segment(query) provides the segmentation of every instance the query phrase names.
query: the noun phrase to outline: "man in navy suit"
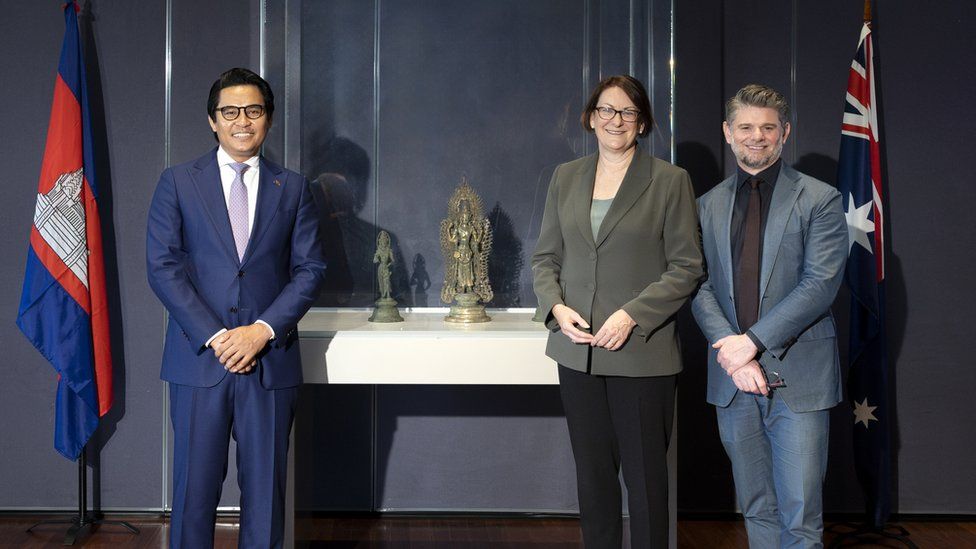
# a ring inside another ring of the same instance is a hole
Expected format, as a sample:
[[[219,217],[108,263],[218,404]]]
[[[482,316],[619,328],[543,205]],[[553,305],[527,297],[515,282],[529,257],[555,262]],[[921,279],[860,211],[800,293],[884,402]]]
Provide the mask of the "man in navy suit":
[[[727,102],[724,133],[738,164],[737,172],[698,199],[708,277],[693,302],[693,314],[711,346],[708,362],[707,401],[716,406],[720,436],[731,462],[739,506],[745,518],[751,548],[791,547],[822,547],[822,485],[827,463],[829,409],[841,400],[841,382],[834,321],[830,309],[843,276],[848,250],[846,221],[837,189],[784,165],[780,157],[790,133],[789,107],[781,93],[765,86],[749,84]]]
[[[207,108],[210,125],[220,146],[196,160],[166,169],[158,182],[149,213],[147,237],[147,268],[150,285],[170,314],[160,376],[169,383],[174,442],[174,485],[170,548],[212,548],[216,509],[226,471],[229,439],[232,435],[237,443],[238,482],[241,490],[240,547],[282,547],[287,446],[299,386],[302,380],[297,324],[317,296],[325,268],[318,232],[317,215],[307,181],[300,175],[270,162],[259,154],[274,113],[274,98],[268,82],[248,69],[234,68],[223,73],[211,87]]]

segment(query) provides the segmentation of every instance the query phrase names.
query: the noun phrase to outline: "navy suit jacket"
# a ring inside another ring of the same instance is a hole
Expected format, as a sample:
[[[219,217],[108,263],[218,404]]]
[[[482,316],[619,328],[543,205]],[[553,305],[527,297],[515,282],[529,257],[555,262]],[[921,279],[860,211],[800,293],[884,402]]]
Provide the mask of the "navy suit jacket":
[[[149,283],[169,313],[160,378],[173,383],[199,387],[215,386],[227,373],[205,343],[222,328],[231,329],[262,319],[272,327],[277,337],[258,355],[260,381],[267,390],[298,386],[302,381],[297,324],[317,296],[325,268],[318,228],[318,218],[306,178],[261,158],[255,218],[243,260],[238,258],[221,183],[215,149],[197,160],[166,169],[161,175],[149,211],[147,237],[147,267]]]
[[[763,242],[760,277],[760,319],[749,330],[768,348],[759,359],[767,371],[779,372],[787,386],[776,391],[793,411],[800,412],[830,408],[842,399],[842,390],[835,324],[830,308],[843,278],[848,250],[848,232],[840,194],[833,187],[784,165],[774,187]],[[708,278],[702,285],[692,304],[693,314],[710,344],[726,336],[742,333],[737,324],[734,301],[730,230],[735,193],[735,176],[719,184],[698,200]],[[717,351],[709,347],[707,401],[723,408],[731,402],[737,390],[733,382],[717,362]]]

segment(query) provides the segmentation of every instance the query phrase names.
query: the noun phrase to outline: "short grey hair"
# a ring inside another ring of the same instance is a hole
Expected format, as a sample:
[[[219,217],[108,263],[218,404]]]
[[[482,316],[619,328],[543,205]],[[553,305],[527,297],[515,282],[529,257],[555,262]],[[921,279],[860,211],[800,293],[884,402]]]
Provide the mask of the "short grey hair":
[[[781,126],[785,128],[789,122],[790,114],[790,107],[783,94],[768,86],[761,84],[749,84],[737,91],[735,95],[727,101],[725,109],[725,121],[731,126],[739,107],[748,107],[771,108],[777,111]]]

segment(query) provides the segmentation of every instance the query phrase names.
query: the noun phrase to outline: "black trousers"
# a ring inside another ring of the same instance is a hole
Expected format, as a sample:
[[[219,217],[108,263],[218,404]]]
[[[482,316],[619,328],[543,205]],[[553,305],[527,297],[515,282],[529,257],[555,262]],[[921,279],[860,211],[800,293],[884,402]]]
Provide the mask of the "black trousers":
[[[645,377],[625,377],[589,375],[559,365],[560,390],[576,464],[582,531],[585,547],[589,549],[619,549],[622,544],[622,498],[618,477],[621,466],[628,494],[631,542],[633,548],[667,548],[669,536],[667,453],[674,413],[675,376]]]

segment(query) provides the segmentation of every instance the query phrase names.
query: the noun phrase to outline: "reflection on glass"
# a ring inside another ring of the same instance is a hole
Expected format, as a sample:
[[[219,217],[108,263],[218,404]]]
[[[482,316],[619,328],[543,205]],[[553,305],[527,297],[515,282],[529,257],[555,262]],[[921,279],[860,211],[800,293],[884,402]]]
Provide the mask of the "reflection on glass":
[[[372,305],[376,294],[373,258],[376,239],[382,228],[362,218],[361,213],[366,202],[370,169],[370,162],[365,150],[350,140],[339,137],[323,149],[317,167],[318,173],[311,182],[313,196],[318,207],[327,267],[323,289],[315,306],[340,307],[362,307]],[[394,259],[390,279],[390,295],[403,305],[411,303],[404,263],[396,238],[391,231],[390,236]]]
[[[534,307],[536,302],[526,257],[535,248],[550,177],[555,166],[594,151],[593,144],[579,124],[583,95],[602,75],[632,71],[650,86],[654,113],[671,113],[668,77],[670,11],[666,3],[607,0],[598,3],[555,0],[495,0],[491,2],[363,2],[359,0],[331,0],[327,2],[303,2],[295,26],[302,34],[286,55],[299,74],[300,102],[286,116],[300,128],[301,167],[311,180],[320,210],[329,268],[318,306],[370,307],[378,288],[372,259],[377,231],[389,231],[395,259],[391,276],[391,296],[405,306],[438,307],[446,273],[438,242],[439,205],[448,198],[461,175],[478,182],[495,246],[487,264],[495,295],[488,307]],[[657,143],[670,139],[669,119],[660,115],[659,126],[644,145],[651,153],[667,158],[671,152]],[[611,29],[648,29],[638,33],[611,33]],[[630,117],[631,112],[606,112],[612,116]]]

